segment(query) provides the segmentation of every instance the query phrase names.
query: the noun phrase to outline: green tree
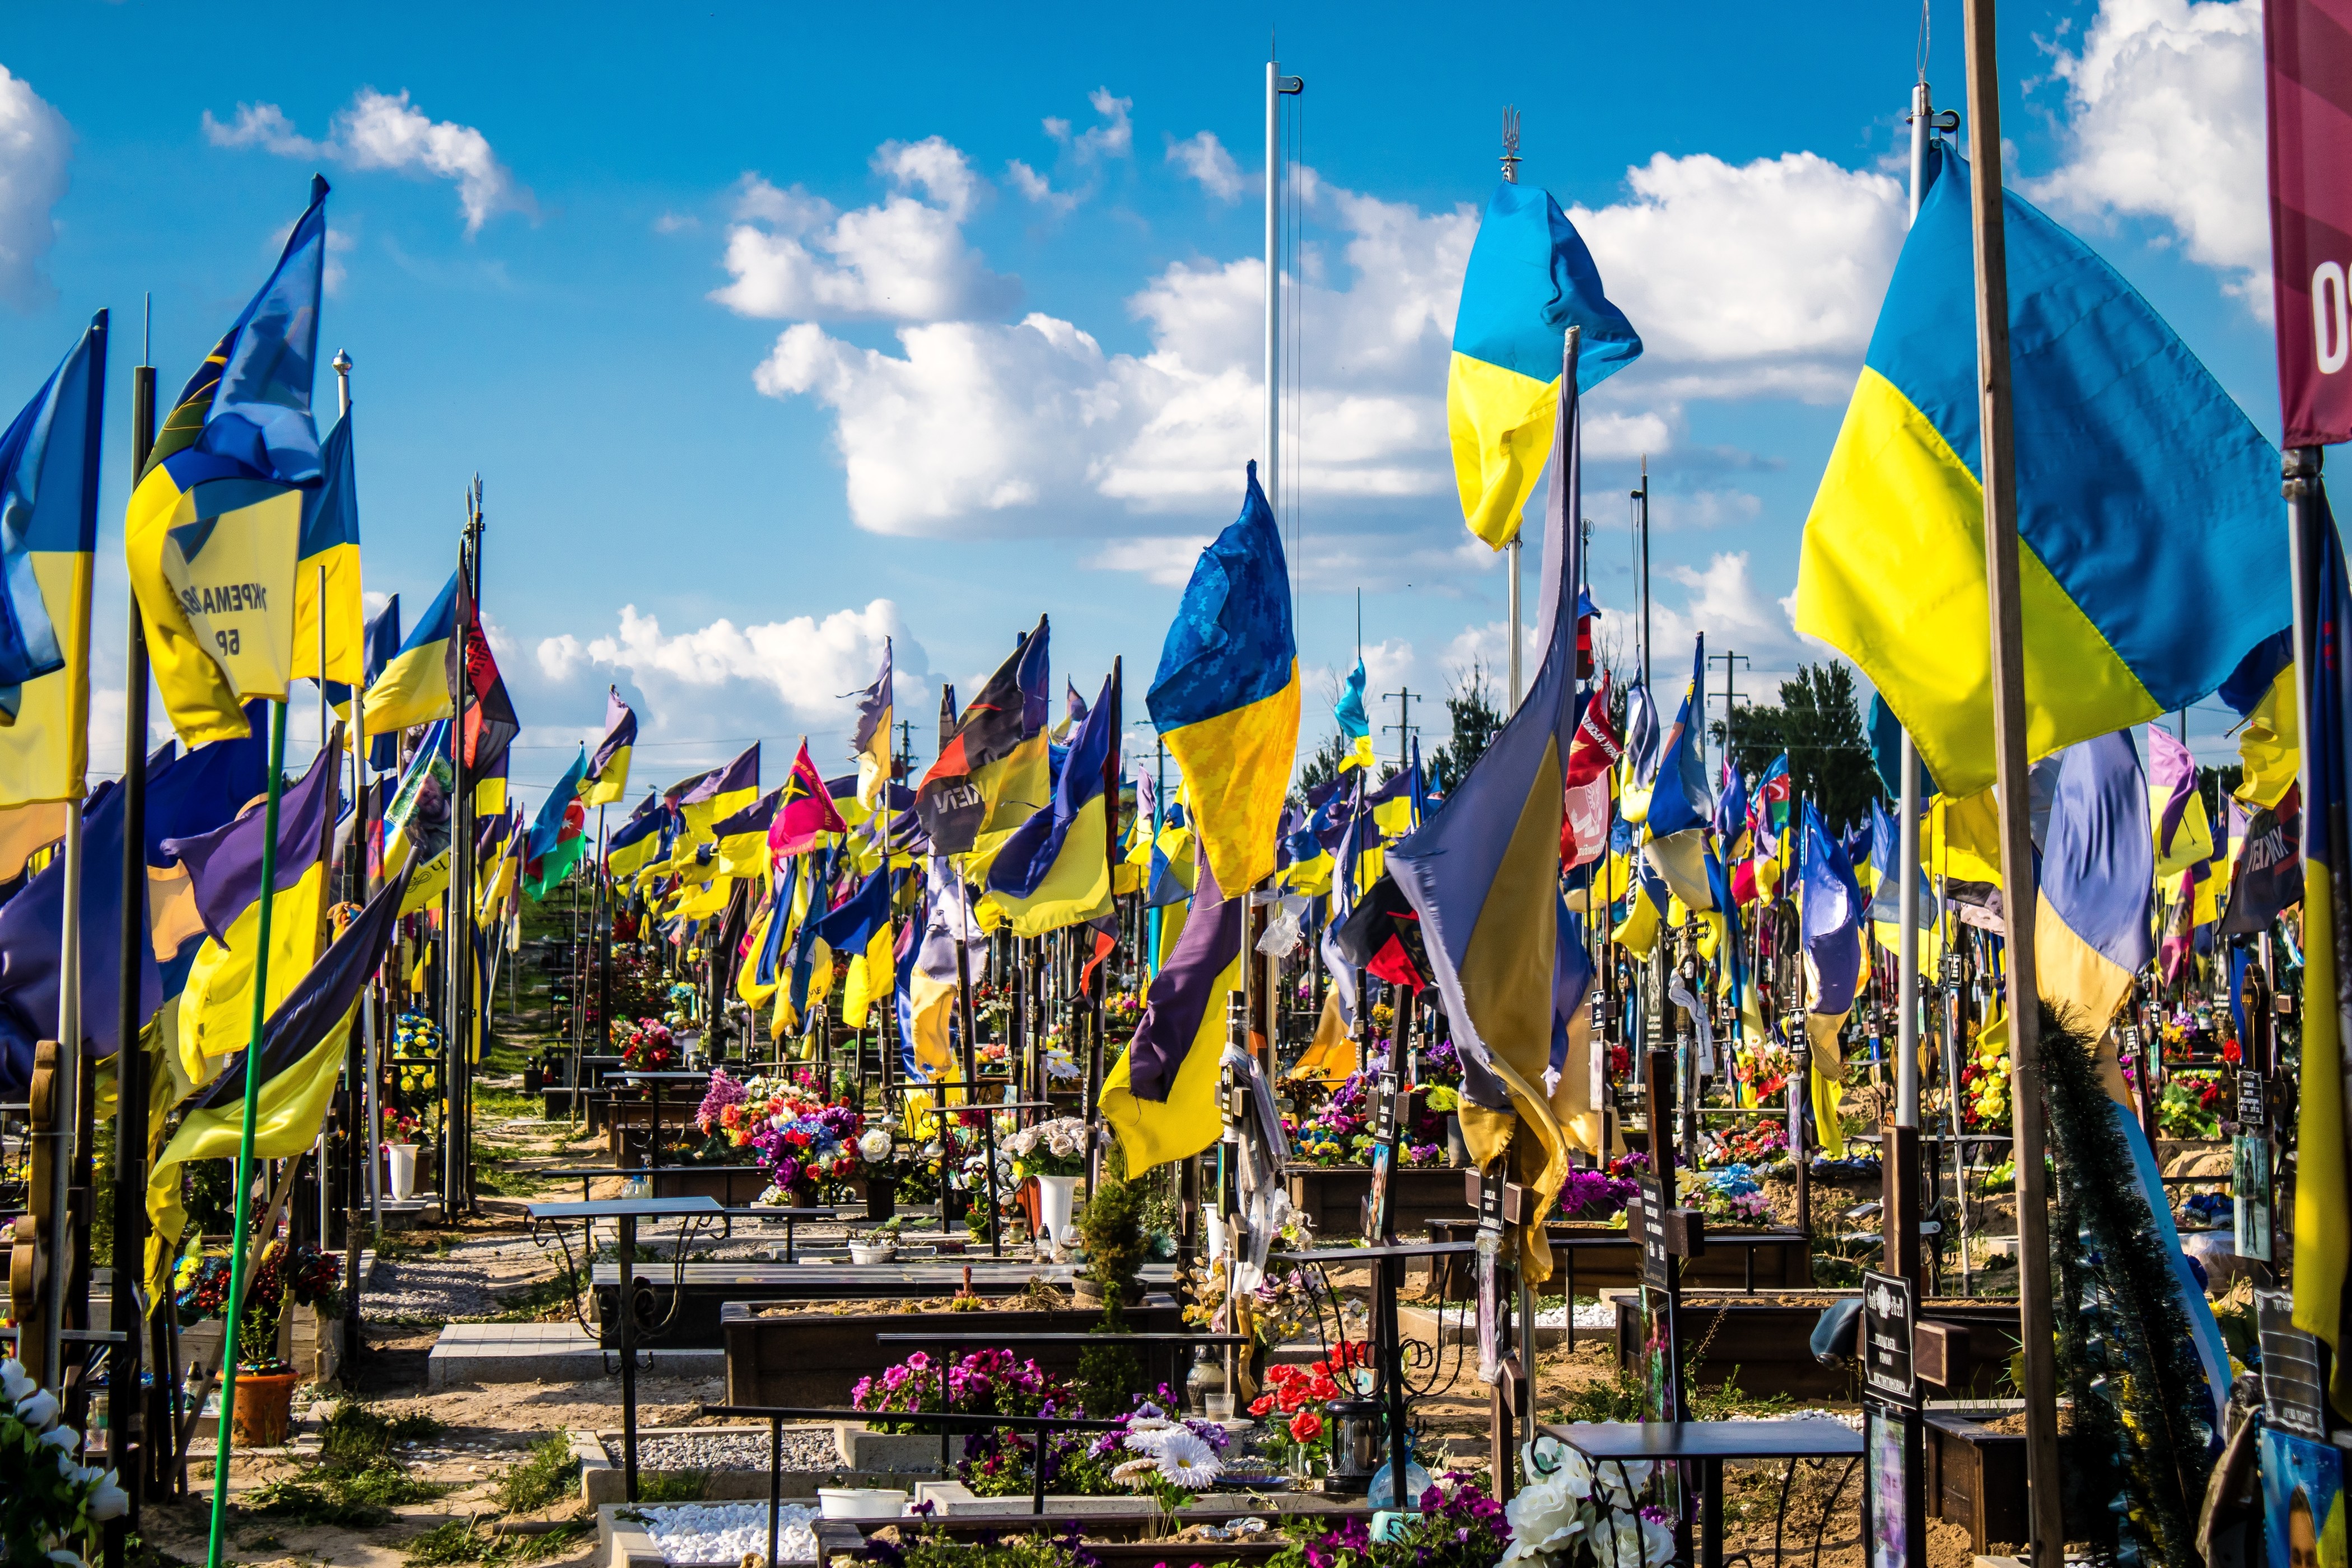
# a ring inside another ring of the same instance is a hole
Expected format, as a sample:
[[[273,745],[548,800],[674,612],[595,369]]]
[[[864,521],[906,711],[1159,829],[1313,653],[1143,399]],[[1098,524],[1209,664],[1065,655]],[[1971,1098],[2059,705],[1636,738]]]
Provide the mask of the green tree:
[[[1449,723],[1449,739],[1428,758],[1429,784],[1439,791],[1453,791],[1491,743],[1507,717],[1496,705],[1493,689],[1482,665],[1474,661],[1465,676],[1457,682],[1445,700]]]
[[[1788,754],[1792,796],[1812,800],[1832,831],[1863,819],[1882,791],[1872,763],[1853,673],[1844,664],[1825,662],[1803,666],[1792,680],[1781,682],[1778,706],[1749,705],[1738,710],[1731,726],[1731,749],[1735,765],[1750,777],[1758,774],[1783,752]],[[1718,720],[1709,729],[1718,745],[1724,738],[1724,724]]]

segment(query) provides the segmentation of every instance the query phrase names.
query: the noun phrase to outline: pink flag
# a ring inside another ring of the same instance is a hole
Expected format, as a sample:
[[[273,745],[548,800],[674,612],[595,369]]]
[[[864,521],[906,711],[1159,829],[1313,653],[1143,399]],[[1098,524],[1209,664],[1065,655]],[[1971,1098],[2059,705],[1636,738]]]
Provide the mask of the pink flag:
[[[845,833],[848,827],[835,807],[823,779],[810,757],[803,738],[770,830],[769,840],[772,855],[782,857],[802,854],[815,847],[824,833]]]
[[[2285,447],[2352,440],[2352,182],[2344,177],[2352,162],[2352,0],[2265,0],[2264,11],[2275,328]]]

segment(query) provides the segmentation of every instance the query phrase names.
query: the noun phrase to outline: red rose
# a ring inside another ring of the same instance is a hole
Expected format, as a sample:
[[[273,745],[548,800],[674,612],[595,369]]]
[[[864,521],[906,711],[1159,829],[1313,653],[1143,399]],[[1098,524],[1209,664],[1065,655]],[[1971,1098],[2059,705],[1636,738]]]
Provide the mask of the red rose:
[[[1319,1438],[1323,1431],[1323,1419],[1318,1412],[1310,1409],[1302,1409],[1292,1417],[1288,1428],[1291,1436],[1299,1443],[1310,1443]]]
[[[1276,1403],[1273,1395],[1262,1395],[1250,1405],[1250,1412],[1254,1416],[1262,1418],[1271,1412]]]

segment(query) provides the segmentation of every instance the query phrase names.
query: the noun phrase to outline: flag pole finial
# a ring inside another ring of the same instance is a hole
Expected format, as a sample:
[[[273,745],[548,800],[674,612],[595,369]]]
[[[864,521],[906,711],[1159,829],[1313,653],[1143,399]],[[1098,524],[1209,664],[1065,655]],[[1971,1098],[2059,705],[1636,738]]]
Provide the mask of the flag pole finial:
[[[1516,106],[1506,106],[1503,114],[1503,152],[1500,162],[1503,180],[1508,184],[1517,184],[1517,165],[1521,161],[1518,151],[1520,141],[1520,120]]]

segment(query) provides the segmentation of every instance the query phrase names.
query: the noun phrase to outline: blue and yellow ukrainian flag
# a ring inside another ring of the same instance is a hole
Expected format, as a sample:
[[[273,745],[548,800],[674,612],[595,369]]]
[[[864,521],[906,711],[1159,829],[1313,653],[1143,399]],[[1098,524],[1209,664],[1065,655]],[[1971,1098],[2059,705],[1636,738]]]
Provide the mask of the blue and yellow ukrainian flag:
[[[2088,1035],[2100,1036],[2128,996],[2137,973],[2154,955],[2149,907],[2157,872],[2141,766],[2128,731],[2118,731],[2069,747],[2061,755],[2043,841],[2034,933],[2037,982],[2042,997]]]
[[[416,725],[451,717],[455,710],[446,674],[449,642],[455,637],[458,579],[455,573],[367,690],[364,707],[368,734],[395,733]]]
[[[2080,241],[2013,193],[2005,193],[2029,757],[2187,707],[2215,690],[2252,647],[2291,621],[2287,572],[2275,547],[2277,453],[2144,299]],[[1830,642],[1859,665],[1899,719],[1946,795],[1962,798],[1993,783],[1992,715],[1971,236],[1967,166],[1948,151],[1930,149],[1931,185],[1907,237],[1802,538],[1797,629]]]
[[[631,758],[639,726],[634,710],[618,696],[616,687],[609,687],[605,731],[590,762],[581,797],[585,805],[601,805],[619,802],[626,793]]]
[[[305,507],[303,493],[322,479],[321,451],[310,407],[326,236],[326,181],[314,175],[310,205],[294,226],[271,277],[183,389],[134,489],[126,517],[126,561],[145,627],[156,687],[178,734],[190,746],[249,733],[242,704],[250,696],[284,699],[295,663],[295,595]]]
[[[1251,462],[1242,513],[1203,552],[1192,571],[1147,697],[1147,710],[1183,773],[1193,827],[1219,884],[1239,899],[1275,872],[1276,839],[1297,747],[1300,696],[1287,574],[1280,533]]]
[[[1622,311],[1606,298],[1599,272],[1582,239],[1548,191],[1505,182],[1489,200],[1467,265],[1456,316],[1447,387],[1448,426],[1464,515],[1471,532],[1499,551],[1519,531],[1522,510],[1544,470],[1553,446],[1564,338],[1570,325],[1580,326],[1578,391],[1588,392],[1642,353],[1642,341]]]
[[[317,488],[305,491],[295,590],[295,641],[291,675],[297,679],[319,679],[321,605],[325,618],[325,679],[348,687],[364,679],[365,651],[359,521],[350,414],[346,412],[331,429],[320,447],[323,479]]]
[[[95,538],[107,325],[101,310],[39,392],[0,437],[0,879],[16,877],[30,851],[64,836],[68,805],[85,794],[88,746],[89,611]]]
[[[1341,773],[1352,768],[1370,768],[1374,760],[1365,695],[1367,672],[1360,656],[1333,710],[1342,744],[1339,768]]]
[[[1013,830],[989,866],[987,899],[1003,910],[1016,937],[1033,937],[1106,916],[1114,910],[1109,857],[1109,820],[1105,786],[1116,705],[1112,700],[1112,681],[1107,678],[1097,701],[1076,728],[1049,806]]]

